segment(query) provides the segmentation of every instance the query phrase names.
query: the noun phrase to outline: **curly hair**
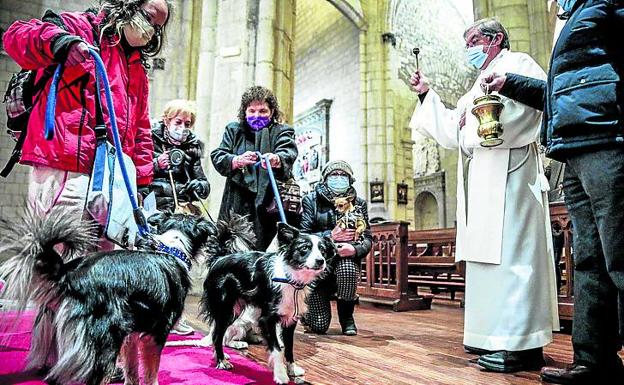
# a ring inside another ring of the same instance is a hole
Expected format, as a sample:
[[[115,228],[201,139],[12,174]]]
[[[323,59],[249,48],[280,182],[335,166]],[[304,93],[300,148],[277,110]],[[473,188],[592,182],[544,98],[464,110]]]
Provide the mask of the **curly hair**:
[[[240,124],[246,124],[246,109],[253,101],[266,102],[272,113],[271,123],[281,123],[282,115],[283,115],[279,107],[279,104],[276,97],[272,91],[262,86],[252,86],[245,91],[242,96],[238,114],[238,117]]]
[[[122,28],[130,23],[133,17],[139,10],[142,5],[151,0],[100,0],[101,10],[104,14],[104,17],[100,24],[100,41],[104,35],[108,37],[117,36],[121,36]],[[155,34],[146,46],[139,48],[144,65],[146,65],[146,58],[158,55],[162,49],[165,36],[166,27],[173,11],[173,4],[171,0],[164,0],[168,9],[168,15],[166,20],[162,27],[162,32],[159,36]]]

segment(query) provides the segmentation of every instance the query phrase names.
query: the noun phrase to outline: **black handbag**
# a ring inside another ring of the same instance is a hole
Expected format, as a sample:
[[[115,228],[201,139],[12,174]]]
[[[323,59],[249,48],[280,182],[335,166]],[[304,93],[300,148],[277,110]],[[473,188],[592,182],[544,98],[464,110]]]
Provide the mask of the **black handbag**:
[[[301,188],[292,178],[284,182],[276,181],[279,193],[282,201],[282,205],[285,213],[300,214],[302,209],[301,201],[302,199]],[[267,213],[278,213],[277,205],[274,199],[267,209]]]

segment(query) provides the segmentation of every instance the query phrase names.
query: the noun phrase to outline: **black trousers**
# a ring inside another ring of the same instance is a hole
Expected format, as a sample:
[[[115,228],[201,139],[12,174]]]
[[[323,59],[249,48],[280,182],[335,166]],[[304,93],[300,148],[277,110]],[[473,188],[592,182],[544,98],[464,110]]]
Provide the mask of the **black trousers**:
[[[334,271],[325,278],[318,282],[316,286],[308,296],[307,301],[308,307],[308,311],[305,317],[304,322],[314,333],[325,333],[328,329],[332,318],[330,301],[334,293],[339,300],[351,301],[355,301],[357,298],[356,290],[361,268],[359,261],[351,258],[340,258],[337,262]]]
[[[566,204],[572,221],[574,232],[574,314],[572,336],[575,362],[586,366],[606,368],[623,365],[616,353],[622,348],[622,341],[619,334],[618,296],[624,296],[624,148],[610,149],[570,157],[567,162],[563,184]]]

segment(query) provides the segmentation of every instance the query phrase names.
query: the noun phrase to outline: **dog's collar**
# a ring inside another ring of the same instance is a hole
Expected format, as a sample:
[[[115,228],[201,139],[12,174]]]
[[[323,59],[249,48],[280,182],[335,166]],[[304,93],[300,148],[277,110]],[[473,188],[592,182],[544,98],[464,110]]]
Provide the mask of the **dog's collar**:
[[[165,245],[165,244],[158,240],[154,239],[155,244],[155,248],[157,251],[166,253],[174,256],[179,259],[184,263],[188,270],[190,270],[192,265],[192,261],[188,257],[185,252],[177,248]]]
[[[272,280],[273,282],[282,283],[287,283],[297,290],[301,290],[305,288],[308,284],[303,284],[292,280],[287,278],[275,277],[273,277]]]

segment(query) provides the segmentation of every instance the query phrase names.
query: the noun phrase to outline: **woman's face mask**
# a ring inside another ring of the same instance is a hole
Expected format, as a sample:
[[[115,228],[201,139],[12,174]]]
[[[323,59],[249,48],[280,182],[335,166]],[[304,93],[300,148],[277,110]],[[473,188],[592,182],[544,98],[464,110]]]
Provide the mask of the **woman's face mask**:
[[[137,12],[132,18],[128,24],[123,27],[123,32],[127,42],[132,47],[142,47],[148,44],[156,32],[154,27],[148,22],[141,12]]]
[[[245,115],[247,123],[252,130],[256,132],[260,131],[264,128],[268,126],[271,120],[272,112],[270,108],[266,102],[253,100],[247,107],[245,111]]]
[[[184,125],[171,125],[168,129],[168,133],[170,138],[177,144],[183,143],[188,137],[190,133],[190,130],[184,127]]]
[[[169,138],[171,143],[178,145],[186,141],[186,140],[190,134],[190,129],[192,125],[191,119],[188,115],[184,114],[179,114],[170,119],[168,123],[166,121],[168,139]]]
[[[327,187],[335,193],[340,194],[347,192],[350,186],[350,180],[349,176],[345,175],[329,175],[326,181]]]

